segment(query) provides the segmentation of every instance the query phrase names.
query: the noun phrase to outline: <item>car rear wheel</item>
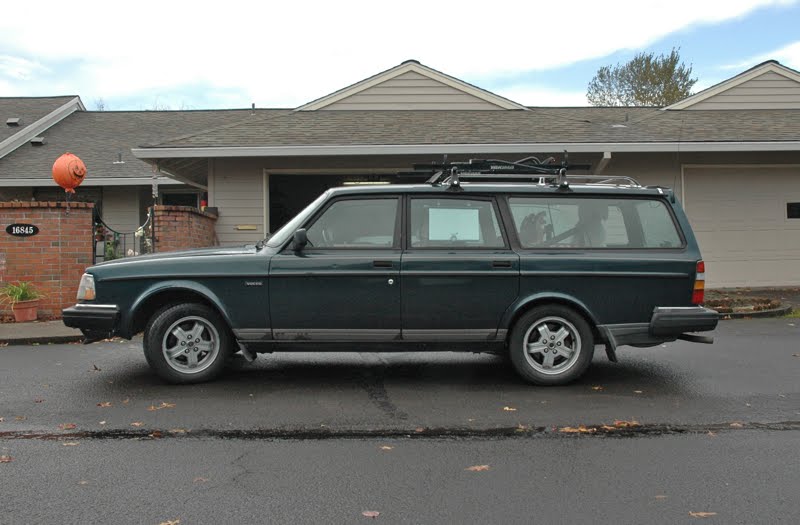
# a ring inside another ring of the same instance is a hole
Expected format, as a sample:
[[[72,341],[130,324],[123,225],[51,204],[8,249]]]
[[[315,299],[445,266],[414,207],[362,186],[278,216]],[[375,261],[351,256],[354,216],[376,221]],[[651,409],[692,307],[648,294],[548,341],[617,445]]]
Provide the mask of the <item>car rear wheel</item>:
[[[165,307],[151,318],[144,332],[144,353],[149,364],[160,377],[171,383],[179,384],[196,383],[212,380],[222,372],[228,359],[232,354],[233,342],[226,324],[217,312],[205,305],[190,303]]]
[[[521,316],[513,328],[509,344],[510,359],[518,373],[529,382],[540,385],[560,385],[568,383],[580,377],[590,364],[594,349],[594,343],[591,328],[583,317],[570,308],[560,305],[543,305],[534,308]]]

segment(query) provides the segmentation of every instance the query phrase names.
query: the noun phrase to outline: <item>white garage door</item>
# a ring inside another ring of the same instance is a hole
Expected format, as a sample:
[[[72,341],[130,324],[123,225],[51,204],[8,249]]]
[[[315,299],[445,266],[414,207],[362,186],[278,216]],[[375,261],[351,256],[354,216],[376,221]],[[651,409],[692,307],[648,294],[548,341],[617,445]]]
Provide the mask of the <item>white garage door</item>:
[[[800,218],[790,218],[800,206],[800,168],[752,167],[686,167],[684,171],[684,205],[706,262],[706,287],[800,285]],[[786,207],[797,202],[790,212]]]

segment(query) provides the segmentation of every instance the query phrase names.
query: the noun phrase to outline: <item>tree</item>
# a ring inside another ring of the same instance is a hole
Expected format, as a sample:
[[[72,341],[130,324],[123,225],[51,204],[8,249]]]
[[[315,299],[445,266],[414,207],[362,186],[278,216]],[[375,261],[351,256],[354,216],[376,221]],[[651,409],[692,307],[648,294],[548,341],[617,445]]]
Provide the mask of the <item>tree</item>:
[[[98,111],[105,111],[107,106],[105,100],[101,97],[96,97],[94,101],[95,110]]]
[[[673,48],[669,55],[662,54],[657,56],[653,53],[640,53],[623,65],[602,66],[587,87],[587,98],[593,106],[667,106],[692,95],[691,89],[698,80],[692,77],[692,65],[686,66],[681,62],[679,49]]]

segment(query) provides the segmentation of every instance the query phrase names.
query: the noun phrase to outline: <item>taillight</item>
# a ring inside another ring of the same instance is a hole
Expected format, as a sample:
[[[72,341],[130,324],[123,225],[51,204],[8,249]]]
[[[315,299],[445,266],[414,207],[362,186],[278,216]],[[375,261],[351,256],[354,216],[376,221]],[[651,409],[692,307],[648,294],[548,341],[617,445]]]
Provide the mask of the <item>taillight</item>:
[[[705,266],[703,261],[698,261],[696,267],[696,278],[694,284],[691,302],[695,305],[701,305],[704,301],[704,293],[705,271]]]

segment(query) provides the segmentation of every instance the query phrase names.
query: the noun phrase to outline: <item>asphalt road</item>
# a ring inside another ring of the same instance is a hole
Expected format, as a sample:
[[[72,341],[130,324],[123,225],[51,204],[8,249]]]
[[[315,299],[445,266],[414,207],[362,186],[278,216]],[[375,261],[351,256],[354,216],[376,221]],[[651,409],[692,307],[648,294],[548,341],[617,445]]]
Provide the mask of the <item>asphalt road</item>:
[[[180,523],[369,523],[362,511],[378,511],[377,523],[697,523],[795,523],[800,507],[800,319],[767,319],[722,322],[714,346],[673,343],[664,347],[622,350],[619,364],[611,364],[599,350],[588,374],[577,384],[556,388],[534,388],[519,380],[506,362],[494,356],[463,354],[263,354],[253,366],[240,361],[220,380],[211,384],[178,387],[163,384],[148,371],[138,342],[0,348],[0,455],[11,459],[0,463],[0,523],[159,523],[181,519]]]

